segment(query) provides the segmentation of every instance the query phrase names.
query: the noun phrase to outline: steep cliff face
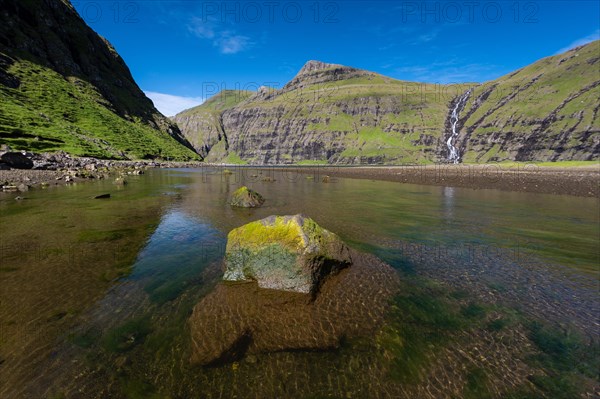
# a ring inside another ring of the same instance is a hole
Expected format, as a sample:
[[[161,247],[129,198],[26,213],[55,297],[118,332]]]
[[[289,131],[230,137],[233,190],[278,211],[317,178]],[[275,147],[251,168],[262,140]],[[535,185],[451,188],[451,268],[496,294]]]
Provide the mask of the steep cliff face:
[[[227,154],[253,164],[280,164],[304,162],[362,163],[424,162],[432,157],[442,133],[441,128],[447,107],[447,100],[438,96],[434,86],[394,80],[374,73],[336,65],[310,61],[291,82],[279,90],[261,90],[249,99],[222,113],[222,126],[228,142]]]
[[[36,150],[64,149],[76,154],[112,157],[145,157],[160,156],[179,158],[193,158],[197,157],[177,127],[157,111],[151,102],[138,87],[125,63],[110,44],[87,26],[67,0],[2,0],[0,36],[0,140],[14,147]]]
[[[228,147],[227,140],[222,124],[222,112],[231,108],[248,99],[254,93],[247,91],[225,90],[207,100],[203,104],[180,113],[176,115],[173,119],[185,134],[187,139],[198,153],[208,161],[217,161],[222,159],[226,155],[226,151]]]
[[[465,162],[481,162],[511,160],[522,161],[598,160],[600,154],[600,121],[598,117],[600,106],[600,40],[556,56],[546,58],[506,76],[474,88],[460,119],[461,132],[456,143]]]
[[[453,142],[461,162],[582,160],[599,159],[598,133],[600,129],[598,117],[599,99],[599,41],[558,56],[547,58],[511,74],[481,85],[468,84],[445,86],[399,81],[378,74],[339,65],[309,61],[293,79],[280,90],[263,89],[246,99],[205,119],[206,124],[187,128],[185,124],[180,125],[186,137],[213,144],[207,148],[207,159],[218,161],[238,160],[255,164],[280,164],[322,162],[344,164],[373,164],[446,162],[450,152],[447,142],[452,132],[452,113],[461,97],[468,91],[467,100],[458,104],[457,136]],[[184,113],[188,119],[197,111],[190,110]]]

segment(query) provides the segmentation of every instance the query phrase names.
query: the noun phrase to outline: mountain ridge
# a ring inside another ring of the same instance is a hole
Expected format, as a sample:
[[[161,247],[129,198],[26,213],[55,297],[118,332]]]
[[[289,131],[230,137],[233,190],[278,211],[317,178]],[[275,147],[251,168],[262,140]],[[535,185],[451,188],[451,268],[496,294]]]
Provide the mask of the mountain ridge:
[[[223,143],[216,154],[210,155],[210,148],[222,140],[214,141],[204,149],[212,161],[237,159],[251,164],[321,162],[337,164],[385,163],[427,163],[448,161],[452,111],[460,96],[471,90],[459,113],[456,123],[459,133],[454,142],[463,162],[539,161],[582,160],[598,159],[600,151],[597,134],[600,130],[597,112],[600,74],[594,71],[600,49],[600,40],[554,56],[547,57],[495,80],[479,84],[443,85],[403,81],[351,67],[311,60],[281,89],[264,89],[218,114]],[[561,115],[561,102],[569,104],[570,115]],[[202,129],[197,129],[192,133],[201,141]],[[185,111],[188,122],[193,120],[193,113]],[[575,97],[584,102],[578,108],[574,102]],[[191,134],[190,129],[182,128],[185,136]],[[179,121],[179,113],[173,120]]]
[[[198,158],[176,125],[159,112],[136,84],[127,65],[110,43],[88,27],[68,0],[3,0],[1,15],[4,22],[0,27],[0,111],[0,141],[13,147],[37,150],[53,150],[64,149],[74,154],[113,158],[146,157],[164,156],[185,159]]]

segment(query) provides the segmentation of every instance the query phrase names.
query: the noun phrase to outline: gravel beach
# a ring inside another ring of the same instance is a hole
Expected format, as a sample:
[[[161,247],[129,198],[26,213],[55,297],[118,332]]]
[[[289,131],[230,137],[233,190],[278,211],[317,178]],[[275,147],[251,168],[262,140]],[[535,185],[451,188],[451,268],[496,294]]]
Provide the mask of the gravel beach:
[[[525,164],[517,166],[504,166],[497,164],[473,165],[446,165],[408,166],[380,166],[340,167],[334,166],[292,167],[276,169],[288,173],[294,173],[313,174],[315,178],[322,179],[326,176],[390,181],[404,183],[459,187],[475,189],[500,189],[498,190],[592,197],[600,197],[600,163],[596,166],[571,167],[567,168],[557,167],[543,167],[532,164]]]

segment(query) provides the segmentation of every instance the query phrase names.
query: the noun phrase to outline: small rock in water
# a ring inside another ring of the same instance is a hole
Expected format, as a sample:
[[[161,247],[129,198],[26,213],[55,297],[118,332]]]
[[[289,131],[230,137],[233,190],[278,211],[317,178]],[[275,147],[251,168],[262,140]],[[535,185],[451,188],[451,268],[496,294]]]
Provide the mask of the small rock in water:
[[[245,186],[243,186],[234,192],[230,201],[230,205],[234,207],[252,208],[261,207],[265,200],[264,197],[255,191],[250,189]]]
[[[254,355],[247,355],[245,359],[248,363],[252,364],[256,364],[258,361],[257,357]]]
[[[117,357],[114,362],[115,366],[119,369],[121,369],[127,366],[131,363],[128,357],[124,356],[119,356],[121,357]]]
[[[111,194],[107,193],[108,194],[103,194],[95,196],[94,199],[106,199],[111,197]]]

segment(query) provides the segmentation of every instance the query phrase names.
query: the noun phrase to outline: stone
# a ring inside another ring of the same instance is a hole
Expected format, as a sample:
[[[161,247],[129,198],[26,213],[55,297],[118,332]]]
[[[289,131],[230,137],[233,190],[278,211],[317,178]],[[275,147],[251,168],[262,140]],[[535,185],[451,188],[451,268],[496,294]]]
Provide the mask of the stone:
[[[0,158],[0,162],[4,163],[12,168],[19,169],[32,169],[34,165],[32,160],[23,154],[19,152],[8,152],[1,155]]]
[[[326,351],[338,349],[345,338],[351,340],[362,337],[371,337],[381,328],[391,304],[390,300],[399,290],[399,278],[395,270],[374,256],[350,250],[353,262],[351,266],[325,280],[318,294],[314,299],[302,293],[261,289],[256,282],[220,282],[213,291],[202,298],[194,308],[189,320],[191,343],[190,363],[205,366],[219,366],[233,362],[244,361],[250,364],[261,362],[261,356],[273,352],[305,350],[310,351]]]
[[[228,236],[225,260],[225,272],[223,277],[224,281],[256,281],[260,288],[288,291],[309,294],[316,294],[324,279],[350,265],[352,261],[348,247],[333,233],[321,227],[311,219],[302,215],[273,216],[247,224],[231,231]]]
[[[243,186],[236,190],[233,194],[230,201],[230,205],[234,207],[252,208],[261,207],[265,200],[260,194],[255,191],[250,189],[245,186]]]
[[[111,194],[107,193],[108,194],[103,194],[95,196],[94,199],[107,199],[111,197]]]

